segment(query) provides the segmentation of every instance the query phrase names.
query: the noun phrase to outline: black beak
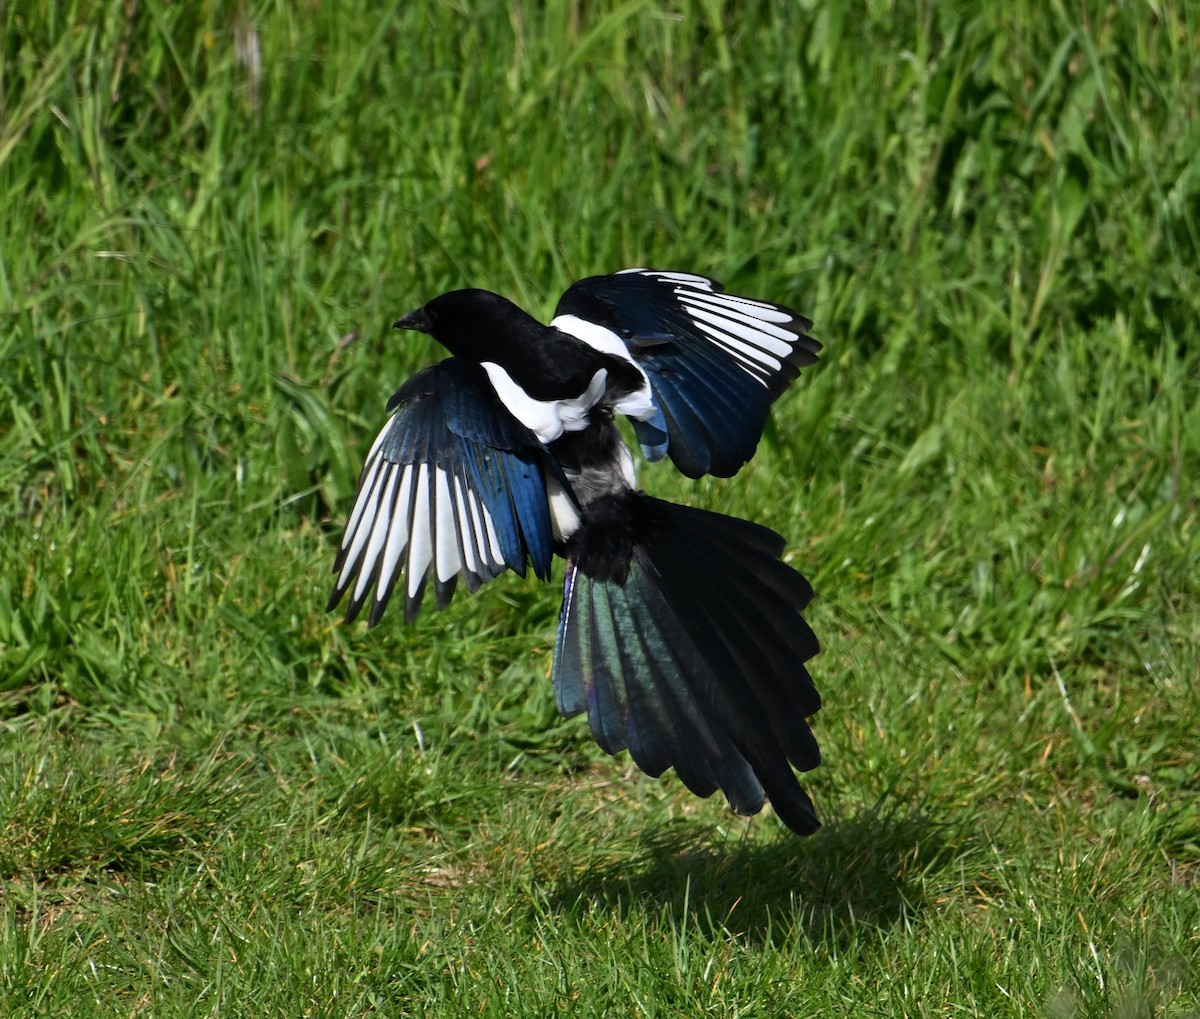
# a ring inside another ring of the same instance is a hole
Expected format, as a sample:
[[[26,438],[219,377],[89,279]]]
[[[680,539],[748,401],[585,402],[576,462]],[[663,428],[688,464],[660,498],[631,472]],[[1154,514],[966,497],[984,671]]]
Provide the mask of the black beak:
[[[395,321],[392,327],[396,329],[405,329],[423,332],[429,332],[432,325],[431,319],[424,308],[419,308]]]

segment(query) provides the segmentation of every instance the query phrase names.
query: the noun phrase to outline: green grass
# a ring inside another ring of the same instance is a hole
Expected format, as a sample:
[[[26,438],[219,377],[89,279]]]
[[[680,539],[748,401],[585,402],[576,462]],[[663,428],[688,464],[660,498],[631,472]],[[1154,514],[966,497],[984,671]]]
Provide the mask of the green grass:
[[[1200,175],[1200,14],[1194,4],[745,3],[400,3],[354,13],[336,5],[31,2],[0,9],[0,1015],[1200,1016]],[[790,560],[814,580],[823,765],[807,782],[827,826],[811,840],[796,840],[768,813],[750,823],[596,750],[582,721],[557,718],[547,679],[558,589],[507,577],[412,626],[344,627],[323,612],[334,544],[390,389],[441,352],[386,325],[441,290],[469,284],[498,289],[544,315],[573,278],[637,264],[696,270],[810,313],[827,353],[783,399],[755,462],[732,480],[691,483],[660,467],[642,472],[652,493],[756,518],[788,535]]]

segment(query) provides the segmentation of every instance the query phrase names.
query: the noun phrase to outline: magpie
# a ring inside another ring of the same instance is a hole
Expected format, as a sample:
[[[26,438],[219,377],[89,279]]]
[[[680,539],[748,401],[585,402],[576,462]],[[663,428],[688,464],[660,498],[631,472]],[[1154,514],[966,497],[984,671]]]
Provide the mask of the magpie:
[[[394,594],[402,594],[405,621],[413,621],[431,584],[438,609],[446,607],[460,579],[471,593],[506,570],[549,580],[553,555],[566,559],[563,603],[551,671],[557,707],[566,718],[586,711],[594,739],[610,755],[628,749],[637,767],[654,778],[672,766],[687,788],[704,798],[721,789],[735,813],[753,815],[769,800],[783,822],[801,836],[815,832],[820,822],[795,773],[817,767],[820,753],[807,721],[821,703],[805,664],[820,648],[802,613],[814,595],[806,578],[781,561],[785,539],[763,525],[654,498],[636,488],[633,458],[614,419],[626,416],[647,461],[669,459],[687,477],[733,476],[755,453],[772,403],[804,367],[815,364],[821,345],[807,334],[813,323],[785,306],[729,294],[712,278],[683,272],[630,269],[575,282],[564,294],[548,327],[499,294],[475,288],[442,294],[393,324],[430,335],[453,355],[409,378],[387,402],[388,420],[370,448],[335,563],[330,612],[345,598],[347,624],[369,605],[369,625],[377,624]]]

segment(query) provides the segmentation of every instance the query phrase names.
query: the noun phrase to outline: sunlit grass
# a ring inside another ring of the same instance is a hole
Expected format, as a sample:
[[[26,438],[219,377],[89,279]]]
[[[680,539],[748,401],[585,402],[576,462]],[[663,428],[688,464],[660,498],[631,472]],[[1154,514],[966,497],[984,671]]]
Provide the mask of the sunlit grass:
[[[1188,1016],[1200,1013],[1200,738],[1200,506],[1200,342],[1197,17],[1189,5],[773,4],[400,4],[373,10],[143,3],[133,5],[11,4],[0,15],[0,658],[0,1012],[16,1015],[1047,1015]],[[756,460],[734,479],[697,483],[645,466],[641,483],[657,495],[755,518],[788,535],[790,560],[814,581],[823,766],[806,778],[826,828],[801,842],[768,815],[749,823],[597,751],[582,721],[558,719],[547,680],[558,587],[507,577],[410,626],[344,627],[323,613],[336,534],[391,388],[442,352],[386,325],[451,286],[491,286],[545,316],[573,278],[642,263],[704,272],[813,316],[826,354],[784,398]]]

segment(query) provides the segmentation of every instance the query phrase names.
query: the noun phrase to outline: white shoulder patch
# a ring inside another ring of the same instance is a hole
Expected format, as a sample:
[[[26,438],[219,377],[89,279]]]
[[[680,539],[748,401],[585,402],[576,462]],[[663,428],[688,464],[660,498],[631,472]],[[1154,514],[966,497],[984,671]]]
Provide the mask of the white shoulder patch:
[[[504,368],[494,362],[482,362],[482,366],[487,373],[492,386],[501,402],[515,418],[531,430],[543,444],[552,442],[568,431],[580,431],[587,427],[588,414],[603,398],[607,383],[607,369],[597,371],[588,387],[577,397],[560,400],[538,400],[531,397],[516,383]]]
[[[574,315],[560,315],[551,321],[550,326],[581,340],[599,352],[622,359],[635,367],[643,379],[640,388],[614,402],[610,405],[614,412],[627,416],[635,420],[650,420],[658,411],[653,402],[650,383],[644,371],[633,358],[624,342],[612,330]]]

